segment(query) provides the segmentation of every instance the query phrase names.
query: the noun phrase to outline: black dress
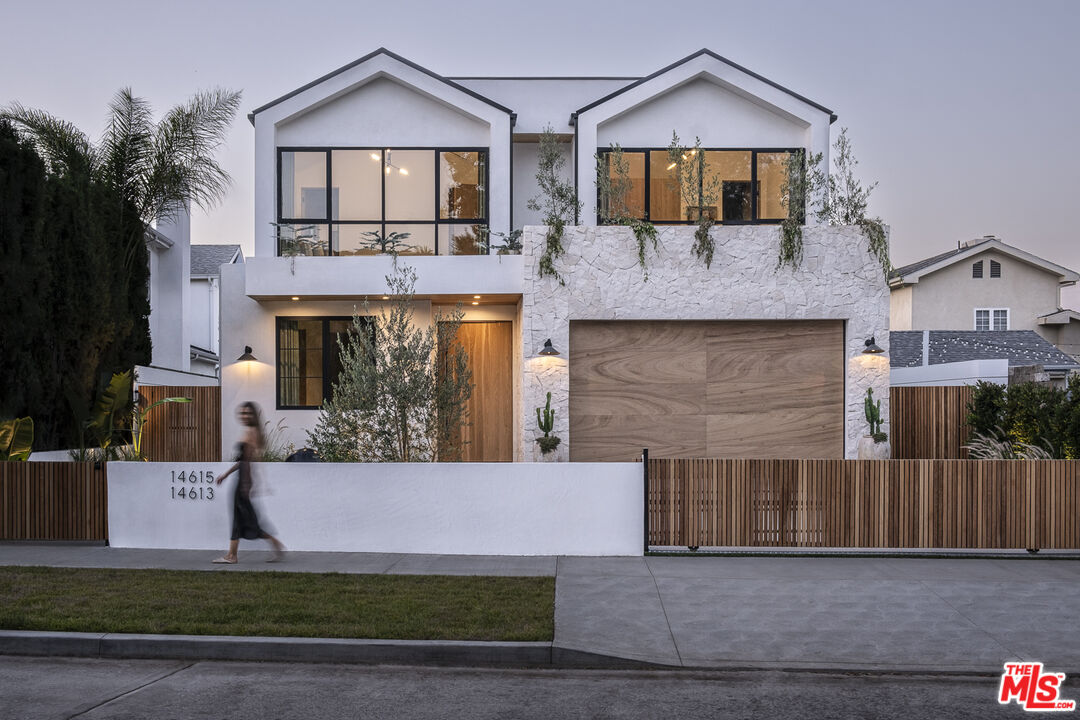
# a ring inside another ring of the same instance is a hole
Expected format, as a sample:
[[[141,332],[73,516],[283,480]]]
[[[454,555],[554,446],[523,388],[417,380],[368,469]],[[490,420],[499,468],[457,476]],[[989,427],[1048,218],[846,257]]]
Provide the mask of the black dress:
[[[252,479],[250,460],[246,456],[245,451],[246,447],[245,443],[237,443],[236,461],[239,465],[238,479],[234,494],[234,502],[231,540],[247,539],[252,540],[263,537],[267,534],[261,529],[256,512],[251,501]]]

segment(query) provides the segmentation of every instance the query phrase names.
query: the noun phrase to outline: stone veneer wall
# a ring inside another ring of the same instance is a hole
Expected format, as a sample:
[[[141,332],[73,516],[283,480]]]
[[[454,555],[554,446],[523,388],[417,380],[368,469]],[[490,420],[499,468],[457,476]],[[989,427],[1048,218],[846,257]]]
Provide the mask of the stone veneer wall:
[[[711,270],[690,253],[695,227],[659,227],[659,254],[648,251],[649,280],[645,282],[637,262],[636,243],[628,227],[567,227],[563,241],[567,253],[555,263],[566,285],[551,278],[538,279],[537,267],[544,243],[545,227],[526,227],[523,235],[524,283],[522,302],[522,420],[519,452],[522,460],[539,459],[535,407],[543,406],[549,390],[556,413],[554,433],[562,438],[557,459],[566,461],[572,439],[569,429],[569,320],[689,320],[846,319],[846,458],[856,457],[858,438],[866,432],[862,400],[867,386],[873,386],[888,432],[889,366],[887,355],[861,355],[865,339],[874,334],[879,345],[888,351],[889,291],[878,262],[866,249],[866,241],[857,227],[808,227],[804,229],[804,258],[799,269],[775,268],[780,239],[777,225],[718,226],[711,230],[716,248]],[[535,355],[548,337],[562,354],[556,358]]]

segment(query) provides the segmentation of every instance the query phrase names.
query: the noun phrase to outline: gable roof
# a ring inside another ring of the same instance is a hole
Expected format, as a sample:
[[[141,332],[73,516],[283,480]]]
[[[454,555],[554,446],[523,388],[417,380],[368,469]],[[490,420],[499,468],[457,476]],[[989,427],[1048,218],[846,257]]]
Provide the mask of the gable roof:
[[[746,74],[807,104],[829,115],[831,124],[837,119],[836,114],[831,110],[773,81],[727,59],[706,48],[704,48],[679,60],[647,76],[641,78],[577,110],[571,118],[571,125],[576,116],[604,103],[626,92],[666,73],[690,61],[703,55],[710,57]]]
[[[238,257],[242,259],[239,244],[192,244],[190,248],[190,275],[195,276],[219,276],[221,265],[235,263]]]
[[[994,250],[1058,276],[1058,282],[1062,285],[1074,285],[1080,278],[1080,274],[1074,271],[1007,244],[992,235],[983,237],[960,246],[956,249],[897,268],[890,273],[889,285],[894,288],[909,284],[917,283],[921,277],[937,271],[989,250]]]
[[[1013,330],[1009,331],[929,331],[929,364],[934,365],[961,361],[1007,359],[1010,366],[1041,365],[1048,369],[1071,369],[1080,370],[1080,363],[1031,330]],[[891,331],[889,336],[890,366],[898,368],[922,366],[924,330],[911,331]]]
[[[249,121],[254,125],[256,115],[274,106],[380,55],[384,55],[440,81],[449,86],[481,101],[497,109],[512,115],[513,111],[502,105],[445,77],[438,74],[384,48],[380,48],[372,52],[280,97],[257,108],[248,114]]]

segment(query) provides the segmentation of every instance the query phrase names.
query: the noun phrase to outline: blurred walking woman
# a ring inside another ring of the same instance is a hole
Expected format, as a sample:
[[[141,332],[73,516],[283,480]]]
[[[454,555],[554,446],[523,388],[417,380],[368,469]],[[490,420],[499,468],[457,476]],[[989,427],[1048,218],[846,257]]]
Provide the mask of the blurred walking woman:
[[[280,561],[283,557],[285,548],[281,542],[262,528],[251,500],[251,494],[253,481],[251,463],[262,456],[265,440],[263,434],[261,416],[257,405],[251,401],[240,404],[236,415],[245,429],[243,437],[237,447],[235,465],[216,479],[219,485],[232,473],[238,471],[239,475],[234,494],[231,540],[227,554],[213,561],[215,563],[236,564],[238,545],[241,538],[252,540],[261,538],[269,540],[274,549],[274,555],[268,562]]]

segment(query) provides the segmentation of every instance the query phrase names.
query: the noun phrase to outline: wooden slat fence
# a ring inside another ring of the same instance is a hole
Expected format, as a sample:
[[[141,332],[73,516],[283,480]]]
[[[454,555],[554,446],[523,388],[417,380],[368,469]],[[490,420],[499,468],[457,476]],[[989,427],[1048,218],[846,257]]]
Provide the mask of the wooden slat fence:
[[[965,459],[968,453],[962,447],[968,440],[968,430],[966,422],[967,404],[972,398],[973,386],[939,386],[935,387],[894,387],[890,389],[890,423],[889,434],[893,459]]]
[[[0,540],[106,540],[108,536],[106,467],[104,463],[48,462],[0,462]]]
[[[874,461],[834,460],[652,459],[648,461],[647,516],[649,546],[841,547],[848,548],[1017,548],[1080,549],[1080,460],[1031,461],[901,460]]]
[[[164,397],[189,397],[194,401],[190,403],[165,403],[151,411],[144,426],[143,453],[149,460],[157,462],[180,462],[193,461],[216,462],[221,460],[221,395],[219,386],[139,386],[140,404],[144,409]]]

